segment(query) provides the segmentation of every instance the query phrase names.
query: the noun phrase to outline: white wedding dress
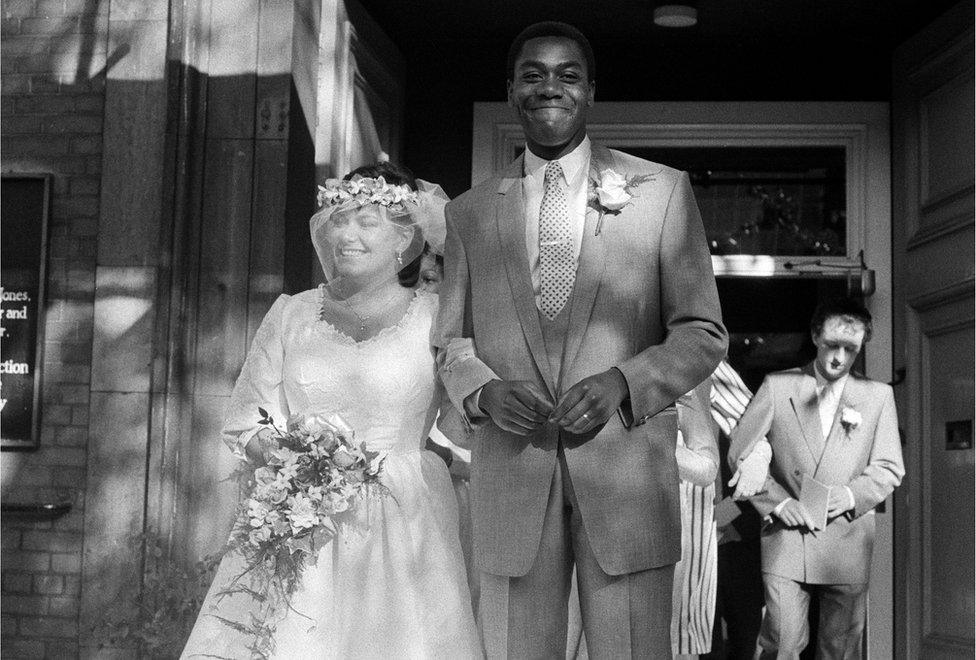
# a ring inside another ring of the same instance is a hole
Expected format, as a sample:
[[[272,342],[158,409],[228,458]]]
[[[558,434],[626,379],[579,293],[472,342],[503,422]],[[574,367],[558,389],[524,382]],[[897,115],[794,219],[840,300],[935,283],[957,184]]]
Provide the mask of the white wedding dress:
[[[479,658],[483,656],[472,612],[458,532],[458,512],[451,479],[442,459],[422,449],[436,412],[439,391],[430,333],[437,306],[436,295],[418,292],[399,323],[360,343],[319,319],[321,292],[313,289],[292,297],[280,296],[258,330],[233,395],[225,431],[233,437],[255,427],[261,405],[280,423],[293,413],[338,413],[355,431],[357,441],[365,441],[369,449],[387,451],[380,478],[390,495],[366,500],[304,574],[287,617],[276,626],[274,658]],[[239,555],[224,558],[183,653],[184,658],[209,657],[248,658],[247,639],[213,615],[247,623],[252,600],[244,595],[216,596],[227,583],[243,571]]]

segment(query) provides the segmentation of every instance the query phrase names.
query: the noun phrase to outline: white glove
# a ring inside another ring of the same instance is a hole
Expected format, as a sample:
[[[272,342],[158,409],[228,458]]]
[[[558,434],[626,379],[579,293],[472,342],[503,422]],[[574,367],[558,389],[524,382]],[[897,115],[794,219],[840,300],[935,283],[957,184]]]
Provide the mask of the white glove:
[[[769,473],[769,466],[772,456],[771,445],[764,439],[757,443],[751,452],[745,457],[740,459],[738,469],[729,481],[729,486],[736,486],[733,495],[734,499],[748,498],[762,492]]]

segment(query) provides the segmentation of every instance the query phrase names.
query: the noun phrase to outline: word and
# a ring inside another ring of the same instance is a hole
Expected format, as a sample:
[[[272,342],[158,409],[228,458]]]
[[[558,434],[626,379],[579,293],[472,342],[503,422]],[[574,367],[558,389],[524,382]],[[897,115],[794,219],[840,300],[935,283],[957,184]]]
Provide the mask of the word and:
[[[11,291],[0,287],[0,304],[11,302],[29,302],[31,298],[29,291],[17,290]],[[7,320],[20,321],[24,321],[28,320],[28,306],[26,304],[18,308],[0,309],[0,321]],[[8,328],[0,326],[0,338],[10,336]]]

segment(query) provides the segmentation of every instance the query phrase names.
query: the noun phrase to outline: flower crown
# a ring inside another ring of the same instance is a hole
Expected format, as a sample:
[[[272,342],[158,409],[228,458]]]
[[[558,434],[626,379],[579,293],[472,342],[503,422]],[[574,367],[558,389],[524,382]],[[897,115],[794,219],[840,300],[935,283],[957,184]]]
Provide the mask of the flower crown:
[[[353,202],[361,206],[368,204],[377,204],[398,212],[406,212],[405,203],[418,204],[417,193],[408,186],[387,183],[384,177],[371,178],[354,175],[350,180],[343,180],[332,178],[326,180],[324,186],[318,185],[317,202],[319,207],[344,205]]]

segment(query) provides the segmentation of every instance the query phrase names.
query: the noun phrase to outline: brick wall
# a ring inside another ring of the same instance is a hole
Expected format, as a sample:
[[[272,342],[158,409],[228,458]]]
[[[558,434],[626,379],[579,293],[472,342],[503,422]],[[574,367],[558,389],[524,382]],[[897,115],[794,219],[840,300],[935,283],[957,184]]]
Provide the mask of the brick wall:
[[[72,511],[54,522],[34,522],[5,517],[2,524],[2,606],[2,653],[10,658],[69,657],[78,655],[79,618],[92,342],[93,310],[101,160],[107,9],[87,0],[3,0],[0,84],[0,160],[4,172],[41,172],[53,174],[42,403],[42,433],[38,451],[3,454],[2,487],[4,502],[71,501]]]

